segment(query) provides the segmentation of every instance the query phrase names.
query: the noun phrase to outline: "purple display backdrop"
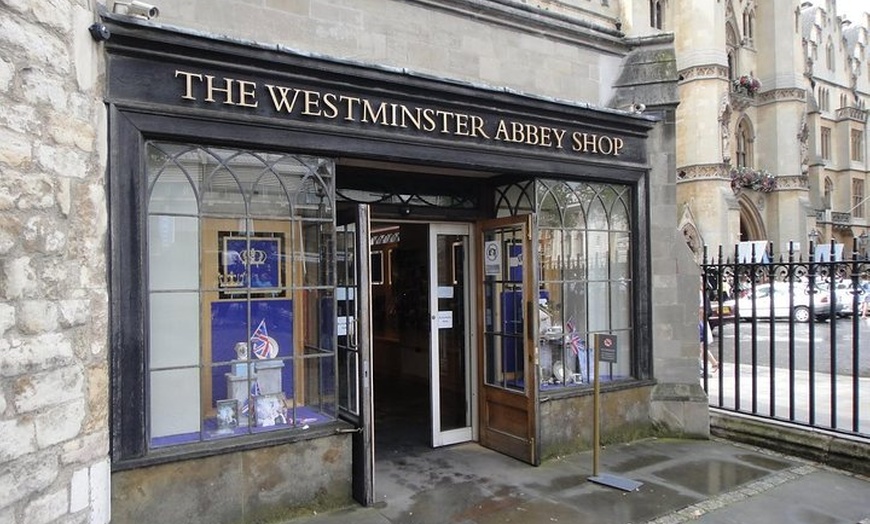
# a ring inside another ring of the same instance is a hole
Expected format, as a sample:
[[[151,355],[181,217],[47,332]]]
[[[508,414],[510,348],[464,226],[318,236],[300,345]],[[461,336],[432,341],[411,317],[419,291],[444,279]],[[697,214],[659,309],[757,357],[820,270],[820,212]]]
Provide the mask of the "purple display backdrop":
[[[286,398],[293,398],[293,377],[294,361],[287,358],[293,356],[293,312],[291,300],[268,300],[229,300],[213,302],[211,306],[212,342],[212,406],[215,401],[227,398],[227,387],[225,375],[231,368],[230,363],[236,359],[235,346],[238,342],[249,342],[260,322],[264,320],[267,334],[277,342],[279,350],[275,358],[283,359],[282,384]],[[250,325],[248,325],[248,303],[250,307]],[[252,362],[256,362],[257,358],[251,355]]]

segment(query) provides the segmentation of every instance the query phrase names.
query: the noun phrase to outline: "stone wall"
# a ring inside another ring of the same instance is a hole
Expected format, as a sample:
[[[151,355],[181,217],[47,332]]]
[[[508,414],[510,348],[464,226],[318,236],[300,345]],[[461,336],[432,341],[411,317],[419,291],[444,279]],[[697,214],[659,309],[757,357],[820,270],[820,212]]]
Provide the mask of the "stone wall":
[[[0,246],[0,523],[109,522],[108,398],[105,170],[106,158],[105,113],[101,102],[100,49],[86,30],[95,18],[88,1],[50,1],[4,0],[0,2]]]
[[[550,400],[541,404],[541,454],[543,460],[591,449],[594,445],[594,395],[590,393],[580,396]],[[599,418],[600,442],[602,446],[620,442],[628,442],[658,434],[650,413],[650,397],[651,387],[634,387],[604,392],[600,396]]]
[[[604,106],[611,97],[611,88],[623,54],[629,50],[624,42],[610,35],[615,29],[616,8],[596,7],[596,16],[588,5],[558,13],[543,6],[539,9],[507,7],[503,3],[484,0],[433,2],[426,0],[358,0],[338,3],[333,0],[271,0],[263,2],[240,2],[232,0],[165,0],[160,2],[160,15],[152,22],[270,45],[276,44],[307,53],[401,69],[451,79]],[[592,32],[590,24],[601,29]]]
[[[653,304],[652,313],[653,368],[657,383],[650,396],[650,416],[654,425],[661,434],[684,437],[709,437],[709,410],[706,395],[700,386],[698,378],[698,364],[699,346],[697,330],[700,283],[700,270],[681,234],[667,218],[676,216],[675,186],[676,182],[676,168],[673,147],[662,147],[649,154],[653,173],[665,173],[666,177],[658,178],[653,174],[650,185],[650,220],[652,285]],[[673,111],[663,114],[662,123],[650,135],[650,142],[666,145],[674,144],[676,137],[676,125]]]
[[[349,434],[343,434],[200,458],[183,463],[175,462],[113,473],[112,492],[113,524],[171,523],[235,524],[242,522],[279,522],[301,515],[307,515],[353,504],[352,493],[352,443]]]

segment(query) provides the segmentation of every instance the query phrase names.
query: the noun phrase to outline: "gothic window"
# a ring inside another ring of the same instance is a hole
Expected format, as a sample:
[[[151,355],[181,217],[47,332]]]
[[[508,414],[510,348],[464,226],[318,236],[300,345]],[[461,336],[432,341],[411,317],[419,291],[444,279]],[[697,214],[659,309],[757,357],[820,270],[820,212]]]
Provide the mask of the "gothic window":
[[[664,8],[663,4],[664,0],[650,0],[650,26],[657,29],[664,29]]]
[[[826,68],[830,71],[834,71],[834,48],[832,42],[828,41],[826,48]]]
[[[620,340],[617,359],[612,363],[602,363],[602,380],[613,381],[629,379],[636,374],[638,349],[632,342],[639,334],[631,319],[636,290],[634,281],[632,228],[633,190],[628,185],[552,180],[539,180],[513,184],[497,188],[498,216],[516,215],[534,211],[538,217],[539,295],[539,312],[542,346],[540,350],[541,389],[569,387],[588,387],[591,383],[593,366],[591,342],[595,333],[606,332],[617,334]]]
[[[821,127],[821,134],[820,141],[821,149],[820,154],[822,159],[827,160],[831,159],[831,128],[827,127]]]
[[[821,111],[829,111],[830,105],[830,98],[829,89],[821,87],[819,89],[818,99],[819,107]]]
[[[744,119],[738,126],[736,136],[736,163],[738,167],[751,167],[752,163],[752,146],[751,131],[747,122]]]
[[[862,130],[852,129],[850,139],[851,160],[857,162],[862,162],[864,158],[863,150],[864,148],[864,134]]]
[[[854,179],[852,185],[852,197],[853,201],[852,206],[852,216],[855,218],[865,218],[864,207],[864,181],[859,179]]]
[[[755,14],[753,9],[747,9],[743,15],[743,31],[744,39],[747,43],[751,44],[754,38],[754,32]]]
[[[726,43],[729,80],[735,80],[738,75],[737,73],[739,64],[737,57],[737,50],[739,46],[739,41],[735,27],[730,22],[726,24]]]

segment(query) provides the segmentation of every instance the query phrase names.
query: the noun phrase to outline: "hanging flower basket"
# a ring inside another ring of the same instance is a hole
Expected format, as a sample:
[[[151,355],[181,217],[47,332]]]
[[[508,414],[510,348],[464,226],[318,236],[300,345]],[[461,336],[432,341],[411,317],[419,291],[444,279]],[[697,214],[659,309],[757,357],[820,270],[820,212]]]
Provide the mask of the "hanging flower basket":
[[[760,89],[762,85],[760,81],[750,75],[743,75],[732,81],[734,91],[749,96],[754,96]]]
[[[776,177],[768,171],[761,169],[757,170],[747,167],[733,167],[730,169],[731,185],[732,190],[736,193],[740,192],[743,188],[767,193],[776,189]]]

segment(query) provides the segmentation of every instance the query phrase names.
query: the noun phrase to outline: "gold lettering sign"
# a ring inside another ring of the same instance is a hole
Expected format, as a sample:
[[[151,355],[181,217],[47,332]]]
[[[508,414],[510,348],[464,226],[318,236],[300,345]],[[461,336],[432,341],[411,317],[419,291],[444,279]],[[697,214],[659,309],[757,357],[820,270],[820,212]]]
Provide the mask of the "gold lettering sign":
[[[552,150],[564,150],[576,153],[619,157],[625,144],[623,139],[617,136],[587,132],[506,119],[489,120],[481,115],[369,99],[326,91],[320,91],[265,83],[261,85],[251,81],[180,70],[175,70],[175,78],[181,80],[181,99],[254,109],[260,107],[261,98],[276,115],[304,117],[410,130],[426,133],[536,147]]]

